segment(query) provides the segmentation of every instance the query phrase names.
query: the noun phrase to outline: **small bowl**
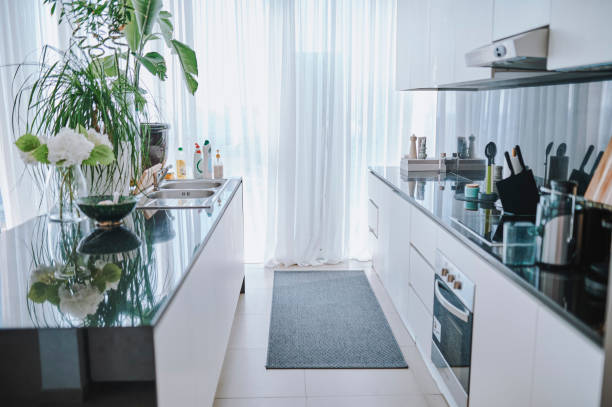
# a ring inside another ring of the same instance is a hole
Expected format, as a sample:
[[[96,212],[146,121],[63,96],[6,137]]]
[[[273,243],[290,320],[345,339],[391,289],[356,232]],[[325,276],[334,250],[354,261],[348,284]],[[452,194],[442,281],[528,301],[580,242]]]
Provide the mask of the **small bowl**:
[[[90,218],[95,220],[99,226],[106,227],[113,227],[121,224],[121,220],[130,214],[134,209],[138,201],[134,196],[120,196],[117,204],[105,205],[98,205],[99,202],[107,200],[113,200],[113,196],[109,195],[101,195],[97,196],[90,196],[81,198],[77,200],[77,204],[84,214]]]
[[[122,226],[110,228],[97,228],[90,234],[81,240],[77,248],[78,253],[92,255],[101,255],[122,253],[126,253],[134,250],[141,246],[141,240],[134,233]]]

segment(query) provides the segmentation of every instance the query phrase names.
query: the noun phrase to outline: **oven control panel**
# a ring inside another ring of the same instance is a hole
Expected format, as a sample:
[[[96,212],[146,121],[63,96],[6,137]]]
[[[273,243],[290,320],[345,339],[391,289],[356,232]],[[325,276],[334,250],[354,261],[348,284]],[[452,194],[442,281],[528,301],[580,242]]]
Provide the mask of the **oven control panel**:
[[[436,252],[436,264],[435,271],[436,273],[450,290],[456,295],[461,298],[462,302],[471,310],[473,309],[475,286],[473,282],[463,273],[445,256],[438,250]]]

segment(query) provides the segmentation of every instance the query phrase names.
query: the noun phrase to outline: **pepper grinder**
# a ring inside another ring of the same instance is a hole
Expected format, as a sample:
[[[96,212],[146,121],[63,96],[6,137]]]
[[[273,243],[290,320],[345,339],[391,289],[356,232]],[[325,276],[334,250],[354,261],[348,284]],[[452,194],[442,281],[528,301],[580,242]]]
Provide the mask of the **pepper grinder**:
[[[410,148],[408,158],[411,159],[415,159],[417,158],[417,154],[416,143],[417,138],[413,133],[412,136],[410,138]]]
[[[418,140],[418,159],[423,159],[423,160],[427,158],[426,147],[426,137],[419,137]]]
[[[472,133],[469,137],[469,142],[467,154],[468,158],[475,158],[475,137]]]

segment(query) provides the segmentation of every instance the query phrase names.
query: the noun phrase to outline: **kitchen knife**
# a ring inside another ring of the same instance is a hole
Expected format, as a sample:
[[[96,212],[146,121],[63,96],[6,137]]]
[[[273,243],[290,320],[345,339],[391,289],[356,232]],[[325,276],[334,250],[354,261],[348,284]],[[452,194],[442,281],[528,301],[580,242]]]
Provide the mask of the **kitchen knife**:
[[[505,151],[504,155],[506,159],[508,166],[512,176],[516,175],[515,174],[514,170],[510,156],[509,152],[507,151]]]
[[[526,169],[526,167],[522,154],[521,150],[519,145],[515,145],[515,150],[517,154],[519,162],[522,168],[521,171],[525,169]]]
[[[574,169],[571,174],[569,179],[576,182],[578,185],[577,191],[578,195],[584,195],[590,180],[589,174],[584,171],[585,167],[591,155],[594,150],[594,145],[590,145],[580,166],[579,169]]]
[[[511,161],[513,165],[514,171],[517,174],[519,174],[522,170],[519,160],[517,156],[517,153],[515,148],[512,148],[512,150]]]
[[[548,158],[551,151],[553,147],[554,143],[552,142],[551,142],[547,145],[545,152],[545,164],[544,162],[545,170],[544,177],[545,185],[548,185]]]
[[[591,170],[589,174],[590,178],[592,178],[599,163],[604,153],[603,151],[600,151],[595,160]]]

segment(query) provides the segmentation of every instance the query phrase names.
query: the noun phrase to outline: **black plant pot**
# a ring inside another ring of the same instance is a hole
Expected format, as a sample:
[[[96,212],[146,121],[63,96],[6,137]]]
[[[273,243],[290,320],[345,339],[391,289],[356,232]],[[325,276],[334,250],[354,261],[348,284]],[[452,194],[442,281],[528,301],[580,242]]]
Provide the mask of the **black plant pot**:
[[[164,163],[166,159],[168,149],[167,148],[167,144],[170,125],[165,123],[141,123],[141,134],[144,141],[144,145],[148,145],[148,153],[143,159],[144,168],[148,168],[159,163]]]

